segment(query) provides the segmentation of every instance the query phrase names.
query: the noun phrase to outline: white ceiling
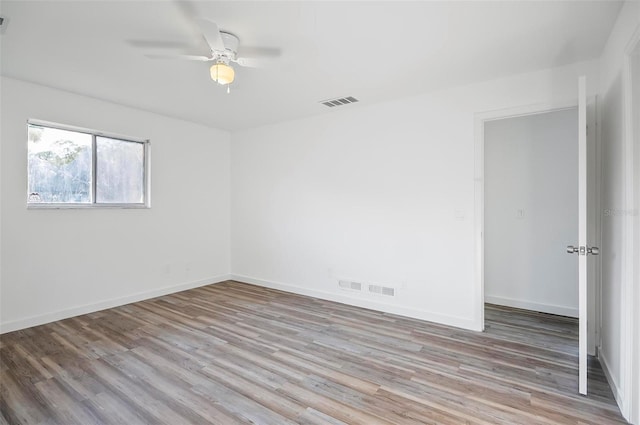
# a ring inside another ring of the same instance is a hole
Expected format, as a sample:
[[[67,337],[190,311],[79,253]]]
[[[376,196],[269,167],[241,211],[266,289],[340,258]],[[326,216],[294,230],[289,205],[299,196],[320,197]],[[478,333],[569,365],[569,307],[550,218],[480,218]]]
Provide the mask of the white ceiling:
[[[615,1],[499,1],[443,2],[357,1],[348,2],[196,1],[181,4],[177,1],[1,1],[0,14],[9,20],[1,39],[1,74],[227,130],[240,129],[333,111],[317,102],[334,97],[355,96],[362,102],[341,108],[350,108],[439,88],[572,63],[599,57],[622,3]],[[208,78],[208,63],[149,59],[145,53],[172,53],[209,54],[191,18],[184,12],[187,8],[218,23],[220,28],[238,35],[242,45],[280,48],[283,54],[265,69],[237,69],[235,88],[228,94]],[[160,51],[133,45],[130,40],[173,42],[184,47]]]

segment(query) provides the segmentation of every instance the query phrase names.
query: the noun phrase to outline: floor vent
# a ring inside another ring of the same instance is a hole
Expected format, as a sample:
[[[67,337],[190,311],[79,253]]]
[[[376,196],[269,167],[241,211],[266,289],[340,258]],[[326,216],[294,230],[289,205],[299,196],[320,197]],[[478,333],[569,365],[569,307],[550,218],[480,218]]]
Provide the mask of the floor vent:
[[[395,288],[390,287],[386,287],[378,285],[369,285],[369,292],[389,296],[395,296]]]
[[[348,290],[361,291],[362,289],[362,284],[357,282],[348,281],[342,280],[338,281],[338,286],[343,289]]]
[[[345,105],[353,103],[360,101],[359,100],[351,96],[347,96],[349,97],[338,98],[325,100],[318,102],[328,107],[333,108],[333,107]]]

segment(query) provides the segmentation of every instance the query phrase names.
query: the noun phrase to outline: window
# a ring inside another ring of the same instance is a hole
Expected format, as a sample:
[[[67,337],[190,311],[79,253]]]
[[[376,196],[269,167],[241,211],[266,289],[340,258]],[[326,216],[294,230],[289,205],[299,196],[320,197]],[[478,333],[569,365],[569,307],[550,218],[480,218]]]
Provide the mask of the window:
[[[28,182],[27,207],[148,207],[148,167],[149,141],[104,134],[93,131],[34,121],[28,121]]]

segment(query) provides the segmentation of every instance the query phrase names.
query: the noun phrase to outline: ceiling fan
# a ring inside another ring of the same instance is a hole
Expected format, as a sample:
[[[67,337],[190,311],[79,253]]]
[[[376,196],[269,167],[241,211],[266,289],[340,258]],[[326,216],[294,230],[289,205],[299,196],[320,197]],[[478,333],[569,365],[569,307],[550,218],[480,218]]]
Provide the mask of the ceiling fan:
[[[236,64],[243,67],[250,67],[254,68],[263,66],[265,63],[265,59],[273,58],[280,55],[280,50],[276,48],[256,47],[251,47],[243,48],[245,56],[238,56],[239,38],[235,35],[226,31],[220,31],[216,23],[210,19],[202,18],[194,18],[202,35],[209,47],[210,51],[209,55],[147,55],[148,57],[166,59],[180,59],[207,62],[215,62],[210,68],[210,75],[213,81],[221,85],[226,85],[229,93],[229,85],[235,81],[235,71],[232,64]]]

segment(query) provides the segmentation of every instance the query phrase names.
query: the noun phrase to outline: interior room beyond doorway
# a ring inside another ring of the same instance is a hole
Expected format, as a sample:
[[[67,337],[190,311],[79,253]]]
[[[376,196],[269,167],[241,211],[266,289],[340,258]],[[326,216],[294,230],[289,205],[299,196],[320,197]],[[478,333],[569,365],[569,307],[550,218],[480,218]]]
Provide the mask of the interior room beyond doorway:
[[[485,302],[500,305],[571,317],[578,317],[578,271],[576,259],[566,254],[565,247],[578,239],[578,180],[577,137],[578,124],[577,107],[485,122]]]

